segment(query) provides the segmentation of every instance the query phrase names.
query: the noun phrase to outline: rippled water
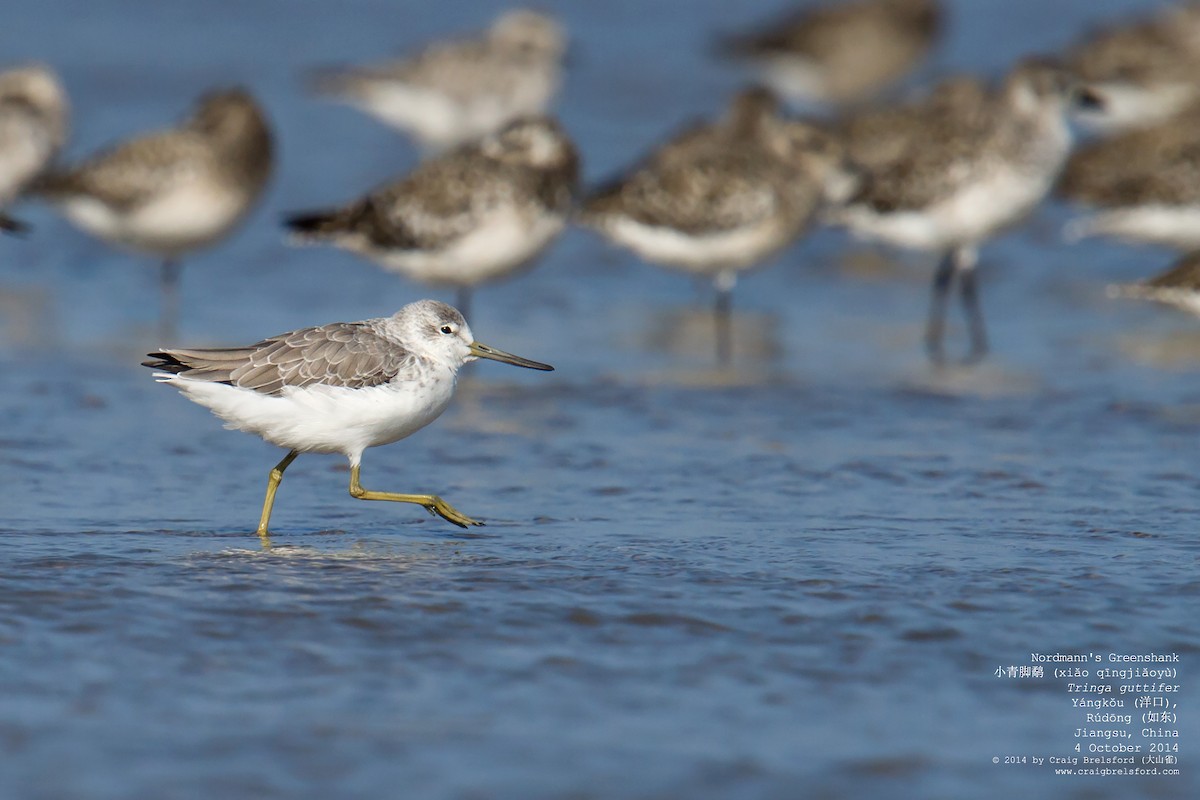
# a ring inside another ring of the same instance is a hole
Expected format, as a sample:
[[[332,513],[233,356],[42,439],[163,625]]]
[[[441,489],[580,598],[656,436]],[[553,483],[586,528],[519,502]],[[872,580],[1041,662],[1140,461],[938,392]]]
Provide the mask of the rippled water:
[[[983,299],[996,356],[978,371],[932,374],[918,348],[930,266],[920,258],[875,257],[833,233],[819,232],[737,287],[738,372],[711,371],[705,293],[573,230],[536,271],[478,293],[473,326],[482,341],[559,366],[550,376],[476,364],[446,417],[410,440],[366,453],[363,483],[377,489],[437,492],[489,525],[467,535],[412,507],[354,502],[340,458],[298,459],[280,490],[269,551],[252,536],[268,471],[281,454],[152,382],[137,360],[155,342],[156,288],[150,268],[85,240],[40,208],[22,211],[37,230],[26,240],[0,239],[0,754],[0,796],[16,798],[319,797],[574,798],[1195,797],[1197,625],[1200,481],[1200,327],[1193,318],[1103,296],[1106,283],[1141,278],[1167,265],[1170,253],[1099,243],[1067,248],[1056,236],[1069,211],[1055,206],[985,250]],[[237,237],[184,268],[185,342],[238,342],[306,324],[379,315],[428,292],[338,252],[284,247],[276,223],[282,211],[344,199],[414,163],[410,146],[351,111],[304,99],[295,78],[304,66],[378,55],[488,20],[499,4],[472,1],[425,12],[397,4],[195,3],[150,11],[135,3],[58,1],[24,7],[6,22],[6,59],[41,58],[60,68],[75,105],[73,156],[177,116],[211,82],[245,81],[263,98],[279,129],[283,161],[266,206]],[[580,47],[560,110],[585,154],[589,179],[607,175],[681,120],[712,109],[739,79],[703,58],[709,31],[766,15],[774,3],[620,2],[563,7]],[[1058,777],[1032,767],[992,766],[992,756],[1065,754],[1081,715],[1056,683],[997,680],[996,666],[1027,662],[1030,651],[1174,651],[1182,654],[1184,776],[1172,779]],[[980,1],[955,3],[951,38],[925,73],[998,70],[1018,55],[1066,42],[1089,22],[1138,6],[1137,2]]]

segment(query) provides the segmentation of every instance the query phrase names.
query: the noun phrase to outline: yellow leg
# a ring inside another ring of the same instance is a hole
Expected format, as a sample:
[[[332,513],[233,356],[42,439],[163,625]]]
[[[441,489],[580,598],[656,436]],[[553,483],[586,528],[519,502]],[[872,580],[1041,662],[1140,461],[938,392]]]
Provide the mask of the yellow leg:
[[[268,486],[257,532],[259,536],[264,539],[268,538],[268,525],[273,507],[275,495],[285,470],[300,453],[296,450],[292,450],[271,470],[269,477]]]
[[[360,483],[358,465],[351,467],[351,475],[349,493],[357,499],[411,503],[421,505],[432,514],[436,515],[451,523],[464,528],[471,526],[482,526],[484,523],[468,517],[455,509],[439,497],[435,495],[400,494],[365,490]]]

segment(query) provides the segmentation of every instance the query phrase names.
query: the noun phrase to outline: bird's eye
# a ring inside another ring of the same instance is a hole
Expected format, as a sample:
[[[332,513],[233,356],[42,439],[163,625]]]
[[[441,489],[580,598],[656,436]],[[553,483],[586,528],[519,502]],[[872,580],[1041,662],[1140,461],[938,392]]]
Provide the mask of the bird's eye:
[[[454,328],[450,325],[443,325],[440,329],[441,334],[450,335],[454,333]]]

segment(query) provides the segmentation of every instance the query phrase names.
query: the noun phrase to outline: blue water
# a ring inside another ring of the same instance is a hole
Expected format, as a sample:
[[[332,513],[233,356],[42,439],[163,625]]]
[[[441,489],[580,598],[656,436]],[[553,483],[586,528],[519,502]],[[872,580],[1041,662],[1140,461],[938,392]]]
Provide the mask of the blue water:
[[[550,375],[475,364],[446,416],[410,440],[366,453],[362,480],[371,489],[438,492],[488,526],[466,534],[412,507],[352,501],[341,459],[308,455],[291,467],[279,495],[270,550],[251,535],[276,449],[222,426],[136,365],[153,345],[158,302],[153,266],[89,241],[37,206],[20,210],[36,232],[0,245],[0,798],[382,797],[443,798],[1179,798],[1200,796],[1195,759],[1200,470],[1200,326],[1190,316],[1104,297],[1106,283],[1144,278],[1169,264],[1171,253],[1099,242],[1067,247],[1056,232],[1071,211],[1055,205],[984,249],[983,293],[995,354],[980,370],[933,374],[919,347],[931,265],[924,258],[873,254],[832,231],[812,235],[737,286],[738,371],[713,373],[705,290],[571,230],[535,271],[478,292],[472,325],[480,340],[558,366]],[[71,157],[178,117],[208,85],[244,81],[262,98],[278,130],[282,159],[266,203],[234,238],[185,265],[182,342],[242,342],[307,324],[380,315],[432,292],[330,249],[288,249],[276,223],[284,211],[344,200],[415,163],[412,146],[353,111],[308,100],[296,77],[308,66],[387,55],[432,37],[483,25],[502,4],[195,2],[184,4],[47,0],[5,14],[5,60],[42,59],[61,71],[75,106]],[[705,58],[707,36],[770,15],[774,1],[619,0],[557,7],[579,45],[559,109],[594,181],[613,172],[683,120],[715,111],[742,76]],[[1026,663],[1031,652],[1180,653],[1182,777],[1060,777],[1033,765],[992,766],[994,755],[1068,755],[1081,717],[1059,680],[996,679],[996,667]],[[993,75],[1023,53],[1058,48],[1095,22],[1154,4],[1135,0],[976,0],[954,3],[948,39],[917,80],[964,69]]]

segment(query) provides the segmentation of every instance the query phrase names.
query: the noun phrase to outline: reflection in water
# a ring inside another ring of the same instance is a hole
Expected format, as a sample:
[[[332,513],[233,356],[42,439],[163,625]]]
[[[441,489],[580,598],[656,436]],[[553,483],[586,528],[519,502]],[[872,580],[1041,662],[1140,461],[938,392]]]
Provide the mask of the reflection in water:
[[[60,338],[55,323],[52,291],[47,287],[0,287],[0,347],[17,351],[33,349],[37,350],[58,346]]]
[[[277,448],[223,431],[208,412],[162,389],[137,363],[160,342],[145,334],[157,311],[152,280],[30,205],[26,240],[0,239],[0,691],[0,797],[529,797],[794,798],[1045,796],[1048,776],[1033,769],[988,771],[992,753],[1058,753],[1071,746],[1080,715],[1056,684],[996,680],[992,671],[1041,649],[1199,652],[1195,535],[1200,482],[1196,373],[1200,342],[1191,319],[1146,304],[1107,301],[1102,287],[1153,274],[1162,255],[1097,242],[1068,249],[1019,227],[983,252],[986,305],[998,358],[973,369],[931,370],[919,346],[932,268],[917,259],[838,268],[846,239],[820,232],[738,286],[732,369],[714,369],[709,300],[689,297],[687,282],[568,230],[539,269],[482,291],[473,312],[488,340],[557,367],[544,377],[469,367],[441,423],[371,455],[368,485],[438,491],[488,524],[469,535],[415,508],[351,500],[344,458],[310,456],[292,467],[280,492],[278,530],[264,546],[252,532]],[[188,343],[244,343],[317,321],[381,316],[432,292],[328,251],[287,249],[276,223],[282,211],[348,197],[416,157],[385,130],[307,100],[292,79],[310,64],[364,61],[496,14],[478,1],[395,21],[395,4],[357,3],[351,15],[320,3],[171,4],[152,20],[129,14],[126,0],[92,0],[86,26],[63,26],[65,2],[26,4],[6,21],[10,56],[51,60],[79,100],[79,154],[161,119],[210,79],[251,84],[278,127],[283,162],[265,209],[219,250],[197,254],[188,274]],[[637,3],[559,4],[586,57],[572,67],[559,110],[592,180],[683,120],[715,110],[730,76],[697,47],[715,29],[769,14],[777,0],[736,3]],[[1140,2],[957,3],[947,67],[996,72],[1025,51],[1033,14],[1043,41],[1067,41],[1103,12],[1137,11]],[[1057,790],[1065,800],[1200,796],[1193,773],[1175,782],[1081,778]],[[107,31],[140,43],[117,51]]]
[[[683,360],[702,360],[706,357],[712,362],[712,344],[714,333],[714,319],[711,310],[694,307],[656,309],[638,343],[647,350],[664,352]],[[735,365],[739,362],[759,363],[774,360],[780,355],[782,345],[779,336],[779,321],[776,314],[734,310],[730,322],[732,333],[732,360]]]
[[[1007,364],[998,363],[998,358],[989,363],[971,366],[947,365],[940,367],[928,367],[900,382],[909,390],[938,395],[985,398],[1026,395],[1030,395],[1043,389],[1044,383],[1042,376],[1030,370],[1021,370]]]

